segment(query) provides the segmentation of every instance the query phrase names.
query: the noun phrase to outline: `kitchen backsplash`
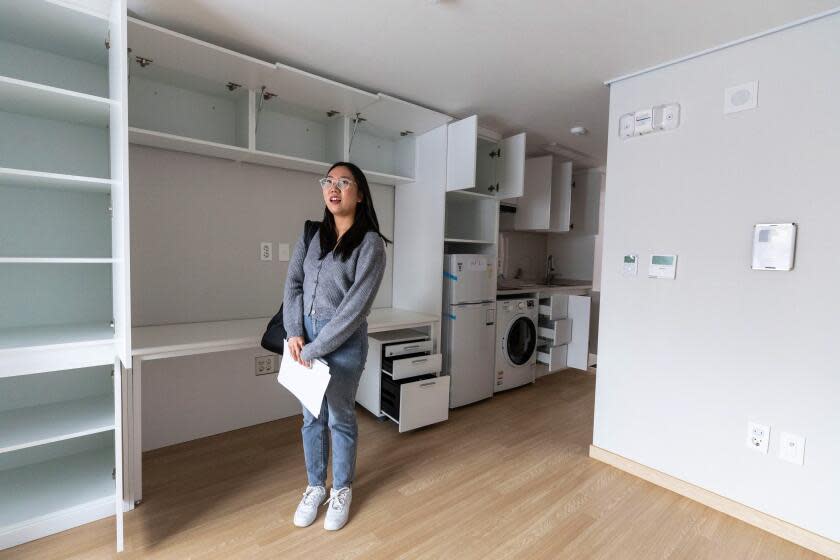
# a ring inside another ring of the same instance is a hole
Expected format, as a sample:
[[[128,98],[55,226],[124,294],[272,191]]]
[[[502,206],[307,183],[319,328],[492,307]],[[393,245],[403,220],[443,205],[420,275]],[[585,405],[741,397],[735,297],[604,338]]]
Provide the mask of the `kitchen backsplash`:
[[[521,269],[521,278],[530,280],[543,278],[545,270],[547,234],[537,233],[505,231],[499,233],[499,247],[500,265],[499,272],[507,279],[514,278],[518,269]]]

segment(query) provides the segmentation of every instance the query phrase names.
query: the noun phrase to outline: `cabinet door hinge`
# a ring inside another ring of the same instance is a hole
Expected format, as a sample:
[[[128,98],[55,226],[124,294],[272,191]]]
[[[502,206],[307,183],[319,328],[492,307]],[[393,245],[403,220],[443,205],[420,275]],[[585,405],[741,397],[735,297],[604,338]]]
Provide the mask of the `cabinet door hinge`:
[[[496,150],[492,151],[488,154],[490,158],[500,158],[501,156],[501,148],[497,148]]]
[[[106,35],[104,46],[105,46],[106,50],[110,50],[111,46],[110,34],[110,30],[109,29]]]
[[[112,472],[112,479],[115,480],[116,480],[116,469],[117,468],[113,467]]]
[[[115,329],[115,320],[112,318],[110,322],[109,327],[113,329],[114,327]]]

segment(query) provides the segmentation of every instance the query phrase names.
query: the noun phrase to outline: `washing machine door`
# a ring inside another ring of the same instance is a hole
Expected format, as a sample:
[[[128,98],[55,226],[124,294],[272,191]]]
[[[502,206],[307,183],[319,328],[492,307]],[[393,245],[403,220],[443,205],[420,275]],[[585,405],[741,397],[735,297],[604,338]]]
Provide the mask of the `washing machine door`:
[[[536,348],[537,338],[537,334],[536,327],[532,319],[523,315],[516,318],[509,324],[505,344],[505,353],[507,358],[513,365],[518,366],[526,364],[532,357]]]

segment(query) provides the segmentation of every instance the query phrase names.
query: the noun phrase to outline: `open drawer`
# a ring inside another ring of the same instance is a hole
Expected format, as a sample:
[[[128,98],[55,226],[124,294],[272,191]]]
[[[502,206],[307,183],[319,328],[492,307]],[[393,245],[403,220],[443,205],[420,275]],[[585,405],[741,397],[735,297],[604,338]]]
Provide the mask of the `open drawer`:
[[[566,345],[562,345],[560,346],[542,346],[538,348],[537,355],[537,362],[548,366],[548,371],[553,372],[567,368],[568,346]]]
[[[442,354],[422,354],[420,355],[413,355],[396,358],[385,358],[383,361],[383,372],[389,375],[392,379],[397,380],[409,378],[427,374],[435,374],[441,371]]]
[[[555,294],[548,297],[540,299],[539,308],[539,314],[541,318],[543,317],[550,320],[554,320],[566,318],[568,315],[568,308],[569,296],[564,294]]]
[[[539,322],[538,335],[540,338],[548,340],[551,346],[555,346],[567,344],[572,340],[572,323],[571,319],[549,320],[540,318]]]
[[[382,378],[382,412],[398,424],[400,433],[447,420],[449,412],[449,394],[450,378],[446,376],[437,376],[429,375],[415,380],[395,381],[383,373]]]

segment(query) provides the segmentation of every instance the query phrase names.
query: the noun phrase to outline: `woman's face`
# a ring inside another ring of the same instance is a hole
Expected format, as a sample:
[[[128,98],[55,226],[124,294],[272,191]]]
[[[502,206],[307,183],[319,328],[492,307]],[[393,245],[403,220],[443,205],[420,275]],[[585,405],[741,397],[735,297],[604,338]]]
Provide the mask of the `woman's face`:
[[[332,179],[332,185],[327,185],[323,190],[324,201],[326,206],[333,215],[338,217],[351,216],[355,215],[356,205],[362,201],[358,186],[350,170],[343,166],[339,166],[330,171],[327,177]],[[344,184],[344,188],[340,187]]]

